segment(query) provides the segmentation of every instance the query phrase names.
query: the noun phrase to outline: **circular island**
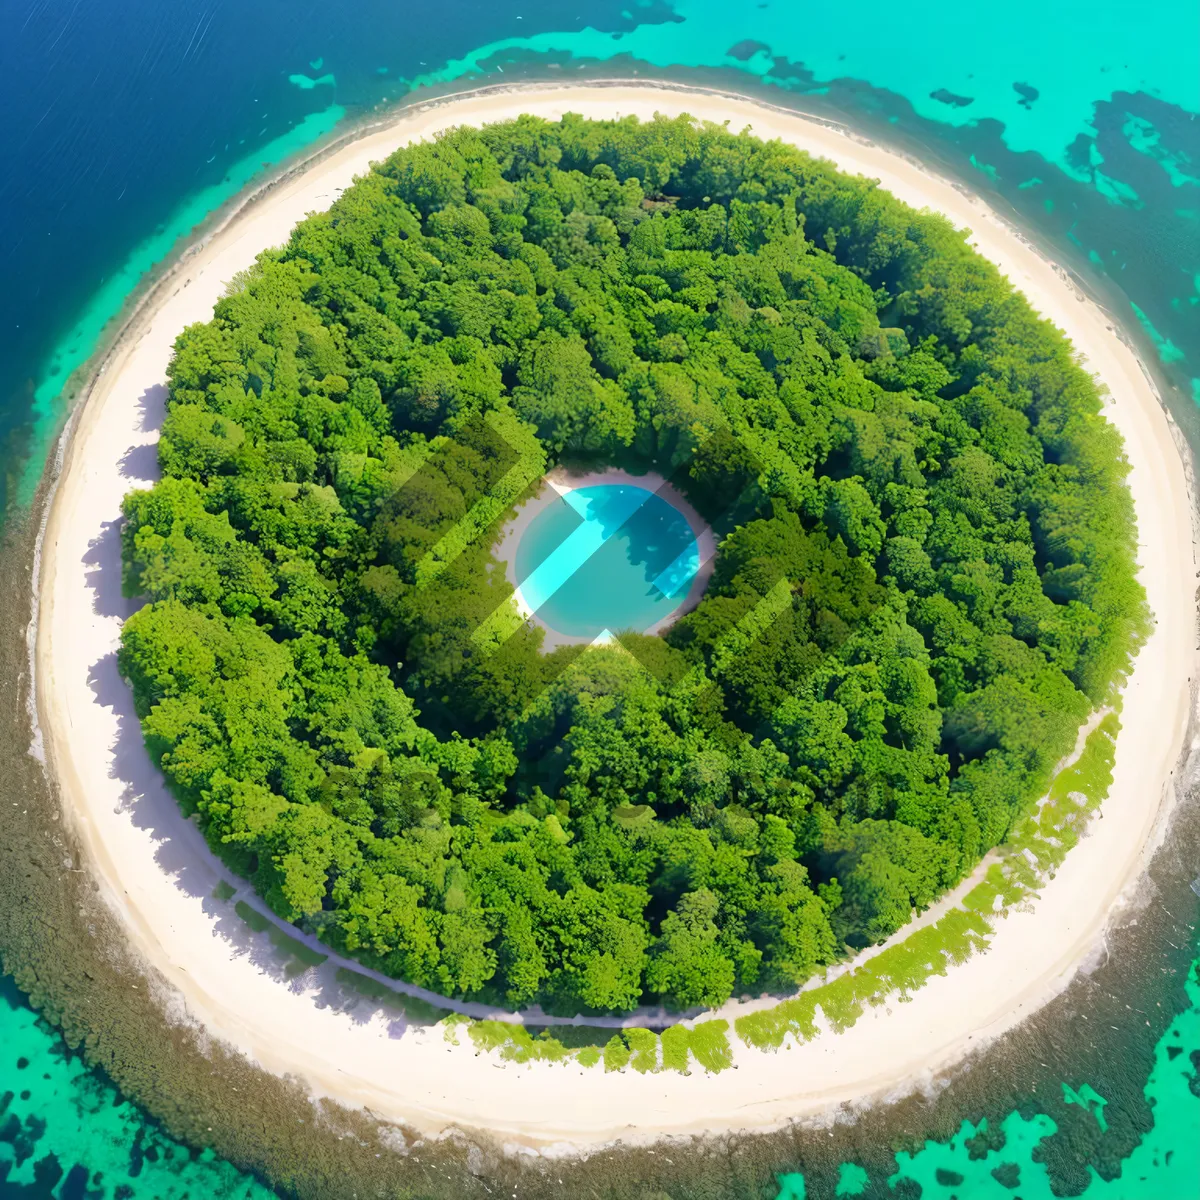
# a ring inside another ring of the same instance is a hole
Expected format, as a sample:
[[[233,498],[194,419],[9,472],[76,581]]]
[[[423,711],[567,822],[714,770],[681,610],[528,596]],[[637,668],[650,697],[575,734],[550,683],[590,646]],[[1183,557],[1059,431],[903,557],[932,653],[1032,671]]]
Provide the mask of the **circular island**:
[[[466,1124],[543,1148],[692,1130],[765,1127],[921,1080],[1022,1019],[1070,978],[1138,869],[1163,811],[1190,713],[1192,533],[1187,476],[1151,383],[1101,312],[989,210],[909,162],[829,128],[743,101],[657,88],[530,89],[461,99],[410,115],[317,163],[216,233],[138,317],[91,393],[69,446],[45,541],[38,643],[39,713],[67,813],[134,941],[207,1031],[320,1093],[429,1132]],[[233,895],[302,966],[285,977],[215,932]],[[400,989],[365,1020],[316,1001],[334,971]],[[472,1020],[397,1022],[395,1004],[416,993]],[[1058,770],[1085,763],[1099,790],[1046,794]],[[1112,819],[1062,860],[1098,803]],[[552,1034],[582,1024],[603,1032],[590,1045]],[[329,212],[297,220],[358,174]],[[905,978],[878,965],[908,946]]]

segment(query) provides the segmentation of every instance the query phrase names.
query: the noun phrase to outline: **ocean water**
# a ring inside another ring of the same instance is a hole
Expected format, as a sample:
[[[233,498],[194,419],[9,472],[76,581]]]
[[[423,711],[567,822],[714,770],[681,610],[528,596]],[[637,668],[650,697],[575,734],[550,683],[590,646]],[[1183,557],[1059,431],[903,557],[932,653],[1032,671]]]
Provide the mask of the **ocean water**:
[[[646,632],[677,610],[698,570],[701,561],[696,539],[685,517],[664,498],[644,488],[620,484],[600,484],[571,489],[540,510],[522,534],[516,552],[515,568],[523,601],[549,629],[568,638],[592,641],[605,633],[627,631]]]
[[[52,1195],[67,1200],[185,1200],[211,1196],[212,1200],[264,1200],[274,1194],[267,1187],[206,1152],[195,1153],[168,1136],[128,1101],[99,1072],[91,1071],[27,1005],[8,979],[0,980],[0,1196],[29,1200]]]
[[[0,272],[8,285],[0,290],[0,452],[4,467],[0,507],[9,496],[28,501],[51,438],[64,416],[63,388],[89,356],[137,282],[201,221],[264,173],[378,107],[404,97],[409,79],[494,39],[554,27],[562,9],[552,0],[499,3],[459,0],[427,6],[372,0],[332,5],[306,0],[252,0],[248,3],[130,0],[117,6],[97,0],[55,5],[39,0],[10,0],[0,8],[0,219]],[[621,0],[588,0],[587,21],[604,30],[634,29]]]
[[[127,0],[118,6],[96,0],[11,0],[0,8],[0,458],[0,507],[11,519],[28,503],[73,394],[72,377],[108,335],[126,297],[193,227],[280,163],[350,128],[378,107],[474,83],[528,78],[639,75],[736,90],[850,124],[870,136],[888,139],[988,196],[1112,307],[1155,364],[1169,405],[1194,445],[1200,435],[1200,8],[1191,0],[1166,0],[1136,9],[1114,0],[1015,0],[1001,7],[924,0],[904,7],[864,0],[852,8],[777,0],[730,6],[714,0],[500,0],[419,5],[385,2]],[[981,1136],[977,1114],[964,1110],[958,1132],[928,1140],[914,1129],[890,1180],[878,1180],[848,1154],[833,1186],[781,1162],[778,1197],[826,1194],[956,1197],[1049,1196],[1046,1162],[1064,1112],[1090,1132],[1079,1145],[1082,1193],[1091,1200],[1200,1196],[1200,992],[1194,963],[1185,996],[1146,977],[1146,992],[1176,1007],[1148,1048],[1138,1022],[1116,1026],[1117,1049],[1098,1059],[1083,1038],[1038,1045],[1055,1103],[1022,1102]],[[179,1146],[92,1071],[6,986],[0,994],[0,1197],[244,1197],[270,1193],[229,1166]],[[1200,901],[1183,891],[1173,918],[1195,933]],[[1195,936],[1162,952],[1195,960]],[[1133,1012],[1141,981],[1126,981]]]

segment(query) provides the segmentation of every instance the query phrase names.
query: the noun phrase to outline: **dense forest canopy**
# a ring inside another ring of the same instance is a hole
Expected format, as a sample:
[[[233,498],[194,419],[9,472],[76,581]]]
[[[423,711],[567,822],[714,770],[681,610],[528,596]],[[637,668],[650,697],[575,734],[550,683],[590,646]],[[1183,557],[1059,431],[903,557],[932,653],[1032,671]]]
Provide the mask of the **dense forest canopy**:
[[[718,1004],[732,994],[792,987],[851,948],[882,940],[966,873],[1037,796],[1086,715],[1120,679],[1144,616],[1122,447],[1068,344],[949,225],[786,145],[680,120],[551,123],[527,117],[400,150],[231,284],[212,321],[187,328],[176,343],[158,485],[125,501],[126,590],[150,600],[126,625],[121,653],[151,752],[215,849],[284,917],[390,973],[440,992],[567,1012]],[[543,651],[541,631],[517,619],[492,549],[503,521],[549,466],[571,456],[661,471],[678,483],[723,539],[705,598],[659,638],[627,633],[613,649]]]

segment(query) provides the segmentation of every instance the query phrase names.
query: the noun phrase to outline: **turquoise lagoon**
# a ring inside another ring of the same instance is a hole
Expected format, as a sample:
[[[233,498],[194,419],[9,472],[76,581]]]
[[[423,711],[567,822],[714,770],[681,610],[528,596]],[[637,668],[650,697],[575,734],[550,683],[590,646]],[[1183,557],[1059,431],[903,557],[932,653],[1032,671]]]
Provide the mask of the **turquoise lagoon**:
[[[658,627],[681,607],[702,564],[696,534],[683,513],[660,494],[635,485],[614,483],[585,486],[555,494],[520,533],[515,556],[516,577],[522,603],[550,633],[549,642],[592,641],[618,631],[648,632]]]

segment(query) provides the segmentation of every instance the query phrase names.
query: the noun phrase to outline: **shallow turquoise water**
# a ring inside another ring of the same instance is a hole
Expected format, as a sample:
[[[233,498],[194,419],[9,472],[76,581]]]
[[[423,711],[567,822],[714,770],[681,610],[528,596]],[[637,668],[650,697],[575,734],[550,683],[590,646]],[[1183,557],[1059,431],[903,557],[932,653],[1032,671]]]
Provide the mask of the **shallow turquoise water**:
[[[932,146],[984,190],[1001,193],[1028,220],[1127,290],[1136,319],[1186,393],[1200,399],[1200,125],[1191,118],[1200,110],[1200,7],[1189,0],[1167,0],[1136,14],[1118,0],[1018,0],[1007,6],[956,5],[930,0],[908,7],[899,21],[894,6],[875,0],[857,4],[849,37],[844,8],[773,0],[734,7],[715,0],[638,3],[618,13],[608,0],[589,0],[566,11],[552,3],[504,2],[454,12],[443,22],[429,9],[413,37],[370,39],[366,29],[391,30],[395,10],[374,3],[348,22],[335,10],[308,13],[304,36],[280,47],[278,62],[263,63],[256,36],[253,65],[239,61],[247,43],[234,20],[224,32],[220,21],[205,25],[209,71],[234,66],[226,92],[257,71],[260,93],[238,113],[212,104],[212,137],[192,151],[193,170],[206,186],[157,200],[152,237],[141,236],[96,274],[91,299],[50,306],[39,322],[40,282],[0,330],[14,355],[26,345],[50,346],[23,396],[15,389],[0,414],[0,429],[28,462],[15,494],[26,499],[62,410],[54,401],[68,373],[80,364],[129,289],[174,242],[264,169],[367,110],[429,84],[504,80],[528,71],[561,79],[563,69],[587,62],[611,65],[608,73],[710,80],[713,69],[741,75],[721,81],[853,119],[885,120]],[[56,293],[80,286],[79,247],[66,241],[61,265],[41,255],[19,263],[23,277],[42,278],[46,266],[61,268],[47,281]],[[117,226],[135,197],[115,183],[88,196],[94,205],[113,204],[111,221]],[[255,140],[245,126],[268,109],[293,114],[284,129],[266,122]],[[105,172],[122,151],[140,162],[147,131],[139,142],[106,151]],[[155,144],[156,159],[188,151],[173,138]],[[27,245],[62,229],[23,232],[16,245]],[[87,72],[74,62],[68,67],[76,89]],[[94,257],[105,239],[90,238],[86,250]],[[29,125],[48,115],[31,107]],[[499,28],[521,36],[487,37]],[[138,192],[155,194],[152,177]]]
[[[267,1200],[276,1193],[206,1151],[197,1153],[164,1134],[97,1072],[92,1071],[30,1010],[6,979],[0,982],[0,1197],[126,1200]]]
[[[842,6],[773,0],[733,7],[720,0],[676,0],[672,7],[680,22],[638,26],[632,33],[591,28],[554,30],[492,43],[428,76],[453,80],[486,67],[489,61],[515,49],[604,60],[627,55],[662,68],[729,65],[786,89],[786,78],[772,72],[780,55],[814,75],[814,85],[849,76],[906,97],[921,117],[962,126],[988,119],[1003,121],[1005,142],[1015,152],[1031,151],[1080,176],[1068,149],[1080,132],[1088,135],[1096,101],[1120,93],[1143,93],[1193,111],[1200,106],[1200,79],[1195,50],[1200,33],[1200,12],[1191,4],[1155,5],[1153,19],[1118,0],[1016,0],[996,9],[926,0],[906,6],[901,20],[890,6],[872,3],[855,5],[853,34],[847,36],[847,12]],[[1035,99],[1014,87],[1017,82],[1036,91]],[[1195,175],[1181,169],[1180,176],[1196,184]],[[1162,36],[1173,24],[1175,37]]]
[[[602,634],[628,631],[645,632],[678,608],[699,568],[699,552],[693,531],[682,513],[662,497],[640,486],[605,484],[572,489],[542,509],[524,531],[517,548],[515,565],[523,601],[548,628],[567,637],[592,640]]]

